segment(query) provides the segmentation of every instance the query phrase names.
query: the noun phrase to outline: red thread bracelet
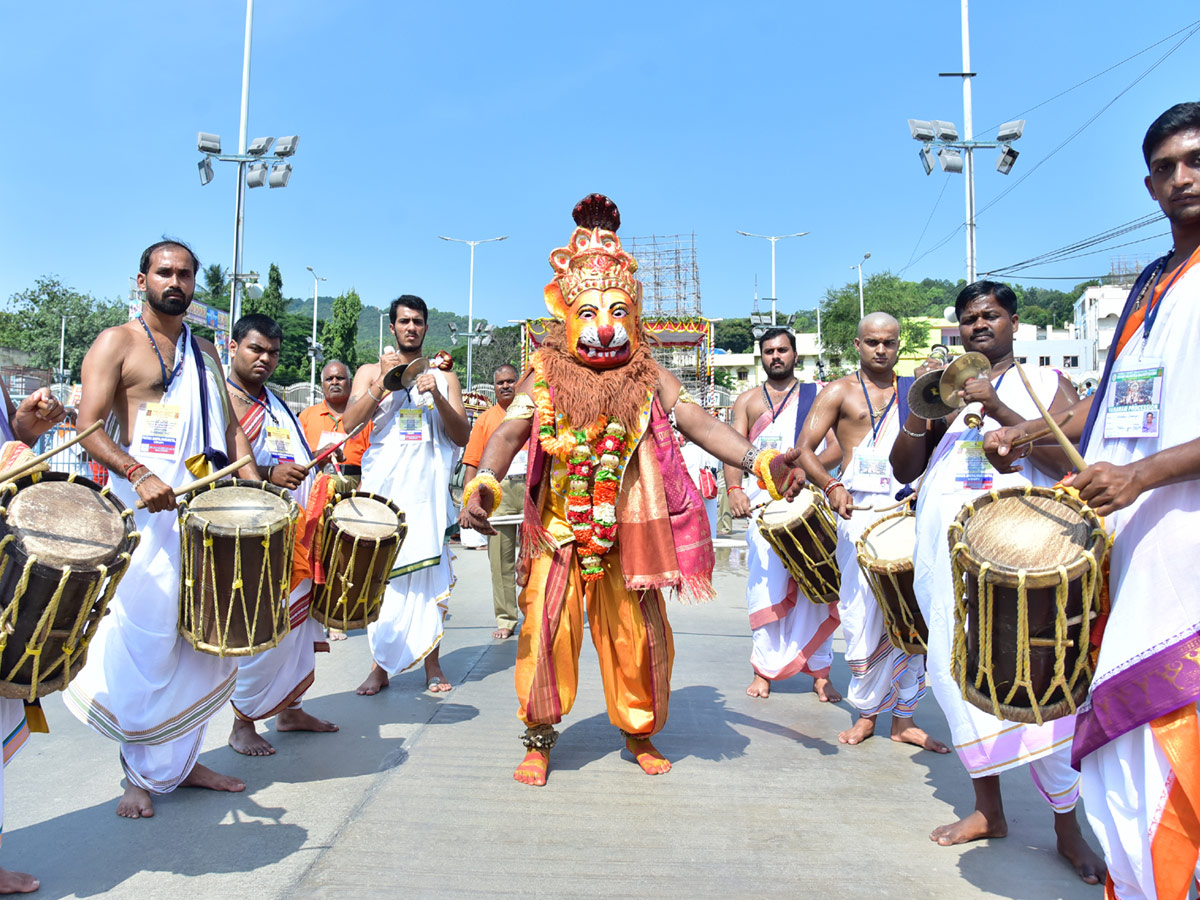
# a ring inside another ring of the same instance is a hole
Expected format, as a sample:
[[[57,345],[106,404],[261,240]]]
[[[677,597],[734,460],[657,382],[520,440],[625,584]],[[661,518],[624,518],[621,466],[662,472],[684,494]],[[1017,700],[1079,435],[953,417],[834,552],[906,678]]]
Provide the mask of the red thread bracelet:
[[[734,490],[745,492],[741,485],[734,485],[727,488],[727,495],[732,493]]]

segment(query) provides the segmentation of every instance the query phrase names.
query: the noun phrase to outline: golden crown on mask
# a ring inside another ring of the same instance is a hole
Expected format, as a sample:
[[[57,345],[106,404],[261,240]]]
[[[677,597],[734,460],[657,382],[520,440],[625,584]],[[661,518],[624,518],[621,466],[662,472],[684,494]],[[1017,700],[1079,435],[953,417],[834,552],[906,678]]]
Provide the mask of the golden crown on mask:
[[[556,274],[554,280],[558,284],[565,305],[570,307],[582,292],[592,289],[602,291],[615,288],[624,291],[636,305],[640,306],[642,287],[634,275],[638,268],[637,260],[623,249],[619,239],[615,233],[602,227],[576,227],[566,247],[557,248],[550,254],[549,261]]]

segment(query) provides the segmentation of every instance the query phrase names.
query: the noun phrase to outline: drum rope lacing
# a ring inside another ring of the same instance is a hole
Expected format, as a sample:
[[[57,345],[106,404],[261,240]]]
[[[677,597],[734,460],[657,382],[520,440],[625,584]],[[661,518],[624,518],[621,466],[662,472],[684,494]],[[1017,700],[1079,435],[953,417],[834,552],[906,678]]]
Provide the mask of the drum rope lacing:
[[[879,519],[866,529],[856,544],[856,555],[861,570],[868,582],[884,617],[886,631],[894,646],[909,653],[913,652],[912,646],[920,648],[918,652],[925,653],[927,648],[912,611],[907,603],[896,603],[901,612],[901,619],[897,619],[892,604],[885,602],[886,593],[883,588],[882,577],[886,575],[892,589],[892,597],[901,598],[905,596],[905,587],[899,581],[898,572],[908,572],[911,581],[907,586],[911,591],[912,563],[911,556],[898,561],[908,564],[908,568],[886,565],[889,561],[865,555],[865,547],[868,536],[876,528],[887,522],[914,515],[906,510],[901,510]]]
[[[325,557],[327,552],[325,589],[318,598],[315,591],[310,613],[315,620],[328,627],[335,627],[345,631],[365,626],[376,619],[381,605],[382,589],[377,594],[373,588],[373,574],[382,571],[384,578],[384,586],[407,532],[406,522],[398,516],[396,538],[372,539],[371,555],[364,570],[366,576],[360,585],[351,580],[355,574],[360,545],[368,539],[358,534],[352,537],[350,551],[346,554],[337,538],[337,534],[347,534],[346,530],[339,527],[331,512],[342,498],[336,495],[330,497],[326,507],[321,538],[321,557]],[[382,569],[378,567],[381,551],[385,554]],[[358,591],[351,598],[351,592],[356,586]]]
[[[820,536],[807,518],[801,514],[783,524],[786,528],[773,528],[763,524],[761,517],[756,521],[760,532],[766,541],[773,547],[793,578],[811,602],[820,605],[833,601],[818,598],[831,597],[836,601],[840,586],[840,574],[835,562],[830,558],[817,560],[812,557],[803,546],[798,536],[789,530],[794,525],[799,524],[810,537],[815,546],[822,547],[822,535],[831,541],[836,547],[837,537],[836,525],[828,506],[814,497],[812,518],[816,519],[821,531]],[[788,548],[797,551],[805,565],[805,571],[799,571],[787,554]],[[825,570],[832,572],[833,578],[826,577]]]

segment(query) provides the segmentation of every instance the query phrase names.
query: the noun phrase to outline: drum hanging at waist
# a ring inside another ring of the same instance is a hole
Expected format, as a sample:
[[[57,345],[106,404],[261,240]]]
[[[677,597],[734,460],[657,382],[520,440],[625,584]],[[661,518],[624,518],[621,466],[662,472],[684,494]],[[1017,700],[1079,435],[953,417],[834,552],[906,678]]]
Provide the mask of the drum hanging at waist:
[[[407,531],[404,513],[386,497],[360,492],[332,498],[327,505],[322,530],[321,557],[324,581],[316,586],[310,615],[325,626],[347,631],[365,627],[378,618],[388,578]]]
[[[762,536],[772,548],[805,595],[814,603],[823,604],[835,602],[839,599],[840,573],[836,560],[837,532],[833,514],[821,495],[806,485],[795,499],[772,501],[765,506],[756,524]]]
[[[910,654],[924,654],[928,645],[928,628],[915,597],[913,557],[916,541],[916,517],[908,509],[902,509],[878,519],[865,530],[856,545],[858,563],[880,607],[889,639],[894,646]]]

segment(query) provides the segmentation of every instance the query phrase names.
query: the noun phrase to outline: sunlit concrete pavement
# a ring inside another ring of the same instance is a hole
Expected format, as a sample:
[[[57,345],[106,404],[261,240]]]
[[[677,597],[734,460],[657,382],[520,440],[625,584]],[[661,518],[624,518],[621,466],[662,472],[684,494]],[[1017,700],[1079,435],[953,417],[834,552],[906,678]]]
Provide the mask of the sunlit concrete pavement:
[[[121,789],[116,745],[86,730],[68,714],[57,694],[46,703],[52,734],[34,736],[7,770],[2,865],[35,873],[42,879],[41,897],[219,898],[515,896],[1077,898],[1101,898],[1102,888],[1083,886],[1055,852],[1051,816],[1023,770],[1003,776],[1010,837],[956,848],[940,848],[928,840],[930,830],[971,810],[972,789],[958,761],[875,738],[856,748],[839,746],[835,735],[853,721],[848,704],[821,705],[804,675],[778,685],[769,701],[747,698],[749,638],[744,603],[744,560],[736,548],[719,550],[718,600],[702,606],[669,605],[677,645],[670,720],[657,745],[676,765],[666,776],[646,777],[626,754],[605,714],[594,653],[585,642],[579,698],[554,752],[549,784],[539,790],[514,783],[510,773],[523,754],[512,684],[516,640],[494,641],[486,553],[457,550],[455,591],[441,657],[454,691],[436,696],[426,693],[420,670],[396,677],[380,696],[364,699],[353,692],[370,667],[365,635],[358,632],[319,658],[317,681],[304,706],[342,726],[337,735],[267,733],[279,751],[269,758],[242,758],[226,745],[232,714],[224,711],[210,725],[201,762],[246,780],[245,794],[221,794],[185,789],[159,799],[153,820],[128,821],[113,814]],[[949,731],[930,693],[917,718],[935,736],[949,743]],[[848,677],[838,641],[834,679],[844,691]]]

